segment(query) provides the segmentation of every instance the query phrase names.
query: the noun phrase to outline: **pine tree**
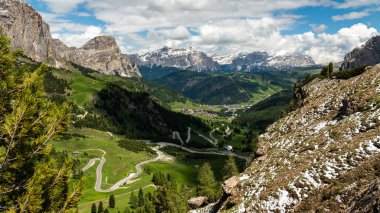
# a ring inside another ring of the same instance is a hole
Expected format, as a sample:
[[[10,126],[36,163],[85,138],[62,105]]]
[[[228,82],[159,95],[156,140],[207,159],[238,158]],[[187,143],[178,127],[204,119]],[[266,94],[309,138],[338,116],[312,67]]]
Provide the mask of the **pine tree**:
[[[328,66],[324,66],[326,67],[323,67],[321,72],[320,75],[324,77],[329,77],[329,70]]]
[[[329,63],[328,67],[329,71],[329,77],[331,77],[334,71],[334,68],[333,63]]]
[[[139,201],[137,195],[136,197],[133,190],[130,197],[130,201],[129,204],[130,202],[130,206],[133,210],[134,209],[138,208]]]
[[[219,194],[218,191],[217,183],[210,165],[209,163],[204,163],[200,168],[199,173],[197,178],[199,183],[198,190],[198,194],[201,196],[207,196],[211,201],[215,201],[218,197]]]
[[[98,206],[98,213],[103,213],[104,212],[103,208],[103,204],[101,200]]]
[[[80,196],[82,184],[71,180],[73,160],[67,159],[58,162],[52,153],[52,149],[48,142],[54,139],[68,128],[70,107],[66,104],[60,106],[48,100],[44,91],[43,76],[48,67],[42,64],[34,73],[26,66],[16,66],[16,58],[20,56],[22,52],[18,51],[14,52],[10,51],[10,41],[5,35],[0,35],[0,175],[0,205],[3,210],[14,212],[58,212],[74,207]],[[71,181],[74,187],[68,187]]]
[[[97,208],[95,203],[93,203],[91,209],[91,213],[96,213],[97,212]]]
[[[138,194],[138,206],[140,207],[144,206],[144,195],[142,190],[140,187]]]
[[[113,194],[111,196],[110,194],[109,201],[109,207],[111,208],[115,208],[115,198]]]
[[[239,174],[239,171],[236,165],[235,159],[231,156],[228,156],[228,159],[227,159],[223,168],[223,179],[226,180],[231,177]]]

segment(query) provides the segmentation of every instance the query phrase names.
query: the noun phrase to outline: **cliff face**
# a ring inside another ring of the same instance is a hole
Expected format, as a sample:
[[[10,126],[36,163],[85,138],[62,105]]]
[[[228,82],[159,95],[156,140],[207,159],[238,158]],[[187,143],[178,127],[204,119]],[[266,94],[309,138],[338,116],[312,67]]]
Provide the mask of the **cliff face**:
[[[359,48],[354,49],[354,50],[346,55],[340,69],[345,70],[359,67],[365,65],[371,66],[380,63],[380,36],[376,36],[367,41],[366,44]]]
[[[235,177],[236,184],[224,188],[228,197],[219,210],[222,211],[233,205],[229,212],[313,212],[319,210],[325,212],[359,212],[363,209],[380,210],[379,192],[380,160],[380,65],[368,68],[363,74],[347,80],[329,79],[315,79],[303,88],[306,96],[301,107],[292,112],[269,127],[264,135],[260,136],[258,155],[262,155],[251,164],[239,177]]]
[[[50,32],[49,25],[43,21],[41,15],[22,1],[10,0],[0,0],[0,27],[3,33],[12,39],[12,49],[23,49],[26,56],[27,56],[38,62],[44,62],[54,66],[65,66],[66,62],[69,61],[85,67],[90,68],[105,74],[113,75],[117,74],[126,77],[142,77],[137,68],[126,55],[122,54],[113,37],[109,36],[105,36],[97,37],[91,40],[81,48],[70,48],[58,40],[52,38]]]
[[[185,70],[198,71],[214,71],[219,69],[219,66],[217,62],[213,61],[213,59],[202,52],[191,48],[187,49],[176,49],[165,47],[164,48],[151,52],[147,53],[143,55],[130,55],[130,57],[134,63],[140,66],[155,66],[170,67],[174,67]]]
[[[115,40],[112,36],[100,36],[92,39],[80,48],[68,47],[59,40],[55,39],[54,42],[58,55],[65,60],[70,61],[84,67],[90,68],[105,74],[112,75],[119,75],[125,77],[142,77],[138,69],[129,59],[127,55],[122,54]]]
[[[23,1],[18,1],[4,0],[0,2],[0,27],[3,33],[12,39],[11,45],[13,49],[23,49],[27,56],[39,62],[48,62],[54,64],[55,62],[55,53],[53,43],[48,24],[43,21],[41,15],[36,12],[33,8],[23,3]]]

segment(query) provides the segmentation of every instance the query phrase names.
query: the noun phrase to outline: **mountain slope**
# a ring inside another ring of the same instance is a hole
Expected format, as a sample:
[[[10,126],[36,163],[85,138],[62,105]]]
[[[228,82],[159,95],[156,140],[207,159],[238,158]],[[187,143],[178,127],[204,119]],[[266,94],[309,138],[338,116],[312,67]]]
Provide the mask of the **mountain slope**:
[[[230,196],[226,201],[224,208],[228,208],[236,204],[229,212],[286,212],[290,211],[301,212],[311,212],[320,211],[341,212],[360,211],[360,207],[368,209],[378,209],[379,203],[376,197],[368,196],[367,202],[362,199],[365,194],[375,193],[373,189],[379,180],[380,166],[380,65],[368,69],[362,74],[347,80],[327,79],[315,79],[302,88],[305,96],[302,106],[270,126],[264,134],[260,136],[258,153],[260,157],[253,162],[244,173],[232,179],[223,186],[225,190]],[[370,206],[364,206],[366,202]]]
[[[24,54],[35,61],[47,63],[52,66],[70,68],[69,62],[73,62],[85,67],[91,68],[100,72],[111,75],[117,74],[122,76],[131,77],[142,77],[138,70],[128,58],[126,55],[121,54],[120,50],[116,43],[114,38],[107,36],[103,36],[92,39],[82,47],[78,49],[74,48],[69,48],[61,42],[57,40],[53,40],[50,32],[49,25],[44,21],[39,13],[23,1],[9,0],[2,0],[0,3],[0,27],[3,33],[12,39],[12,49],[24,49]]]
[[[342,64],[341,64],[340,70],[345,70],[352,69],[360,67],[364,65],[371,66],[380,63],[380,36],[375,36],[365,43],[362,47],[356,48],[351,52],[346,55]]]
[[[0,27],[3,33],[11,38],[11,43],[12,49],[22,49],[28,57],[40,62],[47,62],[55,64],[56,60],[56,57],[52,39],[50,32],[49,25],[43,21],[41,15],[37,13],[34,9],[21,1],[4,0],[0,2]]]
[[[296,67],[311,67],[316,66],[316,64],[311,57],[303,55],[270,55],[265,52],[253,52],[249,53],[241,53],[237,55],[232,55],[222,56],[214,55],[213,58],[216,61],[222,66],[222,70],[227,71],[263,71],[272,69],[285,70]]]
[[[175,67],[183,70],[200,71],[214,71],[219,69],[219,65],[204,53],[200,51],[191,48],[187,49],[176,49],[165,47],[164,48],[148,53],[141,55],[129,55],[132,61],[139,66],[147,66],[149,67],[154,66],[171,67]]]
[[[296,73],[286,72],[273,72],[251,73],[238,73],[220,74],[198,73],[182,71],[183,72],[175,72],[158,79],[153,79],[153,81],[161,85],[166,86],[184,94],[185,96],[193,99],[205,104],[221,105],[222,104],[233,104],[245,102],[258,102],[284,89],[291,89],[293,85],[302,74],[298,77]]]
[[[81,48],[68,47],[59,40],[54,38],[54,45],[56,49],[58,55],[62,58],[66,60],[77,64],[84,67],[90,68],[94,70],[105,74],[112,75],[119,75],[125,77],[141,77],[138,68],[132,63],[130,61],[127,55],[122,54],[115,40],[112,36],[99,36],[92,39],[85,44]]]

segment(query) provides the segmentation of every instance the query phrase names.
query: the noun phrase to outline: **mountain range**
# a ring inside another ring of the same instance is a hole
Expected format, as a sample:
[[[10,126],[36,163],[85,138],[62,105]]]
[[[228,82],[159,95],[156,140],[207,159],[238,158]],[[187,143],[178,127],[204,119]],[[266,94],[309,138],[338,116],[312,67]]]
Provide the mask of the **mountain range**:
[[[73,63],[110,75],[118,75],[126,77],[142,77],[137,66],[144,66],[148,67],[157,66],[178,68],[182,70],[201,71],[250,71],[256,68],[275,68],[311,66],[315,65],[314,61],[308,56],[294,56],[290,55],[280,56],[271,56],[266,53],[261,52],[257,52],[220,57],[215,55],[211,57],[200,51],[192,48],[184,49],[176,49],[165,47],[158,50],[140,55],[136,54],[128,55],[122,53],[114,38],[110,36],[100,36],[92,39],[79,48],[69,47],[60,40],[52,38],[49,25],[43,21],[42,16],[30,6],[21,1],[0,1],[0,26],[4,33],[12,39],[12,45],[13,49],[23,49],[25,55],[38,62],[44,62],[57,67],[66,67]]]
[[[128,56],[137,66],[154,67],[158,66],[165,67],[173,67],[184,70],[197,71],[225,71],[229,72],[238,71],[249,71],[273,69],[278,70],[284,70],[296,67],[311,67],[317,65],[311,57],[303,55],[270,55],[265,52],[260,52],[242,53],[235,55],[230,55],[222,56],[215,54],[210,57],[207,54],[193,48],[185,49],[176,49],[165,47],[164,48],[151,52],[139,55],[140,54],[133,54]]]

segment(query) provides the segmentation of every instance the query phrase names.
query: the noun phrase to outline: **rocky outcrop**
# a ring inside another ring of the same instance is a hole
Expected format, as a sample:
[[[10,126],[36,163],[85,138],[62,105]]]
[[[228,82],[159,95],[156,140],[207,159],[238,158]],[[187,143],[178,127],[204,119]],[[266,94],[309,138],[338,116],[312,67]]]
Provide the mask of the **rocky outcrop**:
[[[375,36],[368,41],[361,47],[355,49],[351,52],[346,55],[342,64],[340,68],[340,70],[346,70],[360,67],[365,66],[371,66],[380,63],[380,36]]]
[[[129,59],[127,55],[122,54],[116,43],[115,39],[109,36],[103,36],[95,38],[91,40],[81,48],[70,48],[58,40],[53,40],[50,33],[49,25],[43,21],[42,16],[30,6],[19,0],[2,0],[0,3],[0,27],[3,33],[7,35],[11,40],[12,49],[20,49],[24,50],[24,54],[28,57],[38,62],[44,62],[54,66],[61,67],[67,66],[68,62],[72,62],[84,67],[110,75],[118,75],[128,77],[142,77],[137,68]]]
[[[164,48],[151,52],[141,55],[130,55],[131,60],[136,64],[140,66],[152,66],[173,67],[185,70],[198,71],[214,71],[219,69],[219,66],[217,62],[213,61],[213,59],[202,52],[192,48],[186,49],[176,49],[165,47]]]
[[[330,79],[315,79],[303,87],[305,94],[303,105],[276,122],[267,129],[266,133],[260,136],[259,142],[261,157],[253,161],[249,167],[238,177],[240,181],[233,189],[226,187],[225,192],[233,192],[225,202],[234,202],[234,205],[221,205],[221,212],[228,208],[228,212],[364,212],[371,212],[379,208],[378,185],[380,169],[380,65],[367,68],[363,74],[346,80]]]
[[[108,75],[119,75],[125,77],[141,77],[137,67],[130,61],[127,55],[121,53],[120,49],[117,45],[115,39],[111,36],[100,36],[92,39],[80,48],[68,47],[59,40],[55,39],[54,42],[58,55],[62,58],[66,60],[74,63],[84,67],[92,69]]]
[[[192,198],[187,201],[188,205],[192,208],[199,208],[207,202],[208,198],[209,197],[203,196],[199,197]]]
[[[54,65],[56,57],[52,39],[50,32],[49,25],[43,21],[41,15],[37,13],[34,9],[26,4],[22,1],[8,0],[2,0],[0,3],[0,28],[4,34],[11,38],[11,45],[12,49],[23,49],[25,54],[29,57],[39,62],[47,62]]]

